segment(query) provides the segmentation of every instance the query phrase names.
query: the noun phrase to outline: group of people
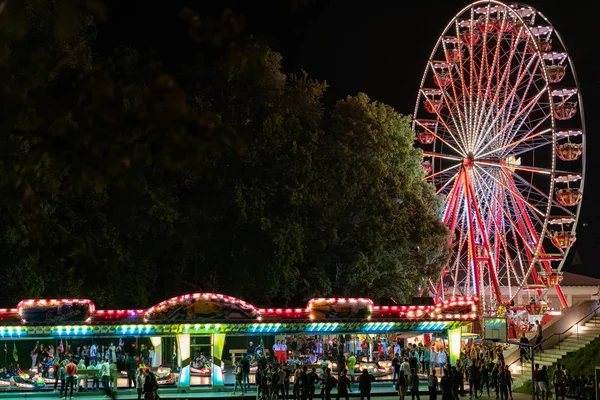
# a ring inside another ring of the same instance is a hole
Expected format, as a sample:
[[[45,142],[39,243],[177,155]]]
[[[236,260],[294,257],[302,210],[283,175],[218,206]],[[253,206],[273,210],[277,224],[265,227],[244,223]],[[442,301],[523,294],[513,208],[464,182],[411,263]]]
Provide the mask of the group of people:
[[[533,392],[535,399],[548,400],[550,395],[550,379],[554,387],[556,399],[569,397],[579,400],[591,399],[595,398],[595,392],[594,387],[595,383],[593,375],[586,377],[582,375],[577,376],[570,374],[565,365],[558,364],[550,378],[548,369],[545,365],[540,369],[539,364],[535,364],[533,379]]]
[[[130,349],[126,353],[124,344],[121,340],[116,346],[113,341],[106,345],[104,344],[100,345],[93,340],[90,345],[72,346],[67,342],[64,347],[61,339],[59,346],[54,347],[52,344],[46,345],[38,341],[30,352],[31,362],[31,370],[36,371],[43,377],[51,377],[56,359],[62,360],[67,359],[71,360],[77,365],[83,363],[86,367],[98,365],[102,361],[108,361],[114,363],[121,369],[123,368],[126,358],[127,353],[134,355],[139,363],[152,367],[155,355],[153,347],[142,344],[138,347],[136,344],[132,344]]]
[[[286,399],[290,398],[290,385],[291,387],[291,397],[295,400],[313,400],[319,397],[323,400],[331,400],[331,393],[333,389],[337,388],[336,400],[341,398],[349,399],[349,394],[352,390],[352,380],[348,373],[348,369],[343,365],[339,367],[337,377],[333,374],[331,368],[324,363],[319,369],[315,366],[311,366],[296,364],[261,363],[256,367],[255,378],[259,400]],[[234,370],[235,380],[233,395],[240,389],[242,395],[248,392],[250,386],[248,377],[250,370],[248,357],[244,357],[241,361],[236,362]],[[365,368],[358,379],[358,389],[361,394],[361,400],[365,397],[370,400],[371,384],[375,379]]]

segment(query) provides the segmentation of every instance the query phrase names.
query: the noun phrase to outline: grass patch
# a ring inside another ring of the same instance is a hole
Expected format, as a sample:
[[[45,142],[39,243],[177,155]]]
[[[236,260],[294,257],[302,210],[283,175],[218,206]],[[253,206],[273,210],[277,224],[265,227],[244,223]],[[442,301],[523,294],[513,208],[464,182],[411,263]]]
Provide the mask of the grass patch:
[[[578,375],[582,375],[586,376],[595,374],[595,367],[600,365],[600,339],[599,337],[583,348],[576,351],[576,352],[567,354],[559,363],[565,365],[571,376]],[[530,380],[525,382],[522,386],[513,391],[517,393],[532,394],[532,383]],[[556,368],[555,366],[551,366],[548,373],[551,388],[552,390],[552,377]]]

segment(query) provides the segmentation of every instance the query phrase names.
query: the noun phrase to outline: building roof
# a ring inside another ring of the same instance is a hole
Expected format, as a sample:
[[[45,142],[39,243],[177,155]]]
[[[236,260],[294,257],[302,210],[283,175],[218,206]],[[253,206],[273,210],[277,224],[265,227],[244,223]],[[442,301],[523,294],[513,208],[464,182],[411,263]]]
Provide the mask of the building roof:
[[[565,271],[563,274],[563,278],[561,282],[561,286],[600,286],[600,279]]]

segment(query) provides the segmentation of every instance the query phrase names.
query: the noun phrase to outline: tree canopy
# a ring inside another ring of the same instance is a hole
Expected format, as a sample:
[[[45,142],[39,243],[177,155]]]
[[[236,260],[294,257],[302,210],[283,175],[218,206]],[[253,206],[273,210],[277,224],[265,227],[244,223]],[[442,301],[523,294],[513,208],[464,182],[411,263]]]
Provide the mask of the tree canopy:
[[[441,200],[423,179],[420,152],[412,147],[414,139],[409,118],[359,92],[328,107],[322,98],[328,86],[304,74],[285,73],[280,55],[243,28],[243,18],[231,11],[181,10],[181,23],[190,39],[188,61],[168,68],[160,57],[134,48],[119,48],[101,55],[94,51],[95,39],[107,10],[97,1],[26,0],[9,4],[0,18],[0,96],[3,106],[0,110],[0,267],[4,281],[0,303],[9,306],[26,297],[90,297],[100,307],[144,307],[171,296],[194,291],[223,292],[261,305],[290,303],[301,304],[313,296],[349,296],[392,297],[400,302],[409,300],[428,277],[436,276],[447,257],[446,229],[440,221]]]

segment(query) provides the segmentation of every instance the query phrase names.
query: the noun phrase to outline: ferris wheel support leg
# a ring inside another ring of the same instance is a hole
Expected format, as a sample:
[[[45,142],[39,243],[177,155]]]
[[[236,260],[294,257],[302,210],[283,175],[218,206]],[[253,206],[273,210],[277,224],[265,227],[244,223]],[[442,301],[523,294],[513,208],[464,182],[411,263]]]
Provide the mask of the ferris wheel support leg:
[[[479,211],[475,196],[474,190],[469,178],[467,169],[464,174],[466,196],[469,204],[467,207],[467,214],[470,227],[469,231],[472,243],[471,248],[472,256],[475,266],[477,296],[481,298],[479,281],[480,277],[480,272],[477,263],[477,258],[483,258],[488,264],[488,269],[491,278],[494,291],[499,302],[502,303],[502,295],[496,273],[495,266],[490,258],[491,250],[487,235],[483,234],[483,232],[480,234],[484,248],[486,253],[486,257],[477,257],[475,246],[474,222],[471,213],[471,209],[470,204],[472,204],[474,209],[475,218],[480,229],[483,230],[484,228],[483,220]]]
[[[460,172],[451,191],[449,205],[443,218],[444,225],[448,225],[449,219],[451,218],[448,241],[450,244],[452,241],[452,237],[456,224],[458,209],[458,200],[460,196],[462,177],[462,172]],[[441,300],[444,291],[443,282],[447,272],[447,268],[445,265],[442,269],[435,296],[436,303]]]

